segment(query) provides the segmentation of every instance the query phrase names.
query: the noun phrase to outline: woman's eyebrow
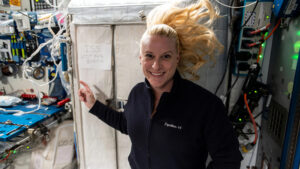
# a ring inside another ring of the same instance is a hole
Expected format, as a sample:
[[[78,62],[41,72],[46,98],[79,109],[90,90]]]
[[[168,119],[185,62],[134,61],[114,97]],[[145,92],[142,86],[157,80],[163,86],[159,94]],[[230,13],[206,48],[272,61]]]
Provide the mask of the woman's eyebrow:
[[[170,50],[165,52],[164,52],[160,55],[168,54],[168,53],[172,54],[174,53]],[[153,54],[153,52],[149,51],[145,51],[145,53],[149,53]]]
[[[174,53],[170,50],[171,51],[167,51],[162,54],[168,54],[168,53],[172,54]]]

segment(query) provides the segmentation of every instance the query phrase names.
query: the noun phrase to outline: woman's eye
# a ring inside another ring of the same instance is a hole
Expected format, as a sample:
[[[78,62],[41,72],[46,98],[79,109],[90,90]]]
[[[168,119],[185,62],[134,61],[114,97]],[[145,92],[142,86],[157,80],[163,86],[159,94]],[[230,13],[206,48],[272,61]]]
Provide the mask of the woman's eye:
[[[153,55],[151,54],[146,54],[146,56],[145,54],[146,58],[153,58]]]
[[[165,59],[167,59],[171,58],[171,55],[167,54],[165,55],[163,55],[164,60]]]

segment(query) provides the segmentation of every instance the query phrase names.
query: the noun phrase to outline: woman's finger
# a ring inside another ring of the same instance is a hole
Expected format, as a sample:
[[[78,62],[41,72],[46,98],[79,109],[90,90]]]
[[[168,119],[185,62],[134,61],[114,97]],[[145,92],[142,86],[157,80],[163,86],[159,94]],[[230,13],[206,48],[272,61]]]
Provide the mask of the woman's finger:
[[[81,83],[87,90],[87,91],[91,92],[91,90],[88,85],[89,84],[84,83],[86,82],[80,81],[80,85]]]

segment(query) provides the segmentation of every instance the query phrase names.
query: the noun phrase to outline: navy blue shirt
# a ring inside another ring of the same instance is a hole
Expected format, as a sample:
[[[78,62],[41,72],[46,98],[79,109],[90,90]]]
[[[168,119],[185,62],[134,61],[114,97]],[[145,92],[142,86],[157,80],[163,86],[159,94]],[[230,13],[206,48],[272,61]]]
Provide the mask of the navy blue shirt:
[[[226,115],[224,106],[220,99],[205,89],[187,80],[181,78],[177,71],[174,76],[174,81],[171,91],[163,93],[160,99],[155,115],[151,118],[151,114],[154,107],[154,97],[153,92],[147,80],[143,83],[137,84],[132,90],[129,96],[124,112],[118,112],[97,101],[90,111],[93,114],[111,126],[125,134],[128,134],[132,143],[131,151],[128,159],[132,169],[205,169],[206,160],[209,152],[212,158],[212,162],[208,165],[207,169],[239,169],[242,158],[239,148],[239,143],[234,133],[233,128]]]

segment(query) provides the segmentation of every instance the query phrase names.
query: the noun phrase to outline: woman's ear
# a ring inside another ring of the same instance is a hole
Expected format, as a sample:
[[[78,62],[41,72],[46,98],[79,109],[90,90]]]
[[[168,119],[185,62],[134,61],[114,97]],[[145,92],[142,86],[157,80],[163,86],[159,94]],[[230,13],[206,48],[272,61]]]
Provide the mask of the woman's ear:
[[[178,64],[181,58],[181,57],[178,53],[177,60],[177,64]]]
[[[177,53],[177,62],[178,64],[181,58],[180,54],[180,50],[178,46]]]
[[[139,56],[140,66],[142,61],[142,56],[140,54]]]

